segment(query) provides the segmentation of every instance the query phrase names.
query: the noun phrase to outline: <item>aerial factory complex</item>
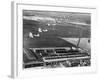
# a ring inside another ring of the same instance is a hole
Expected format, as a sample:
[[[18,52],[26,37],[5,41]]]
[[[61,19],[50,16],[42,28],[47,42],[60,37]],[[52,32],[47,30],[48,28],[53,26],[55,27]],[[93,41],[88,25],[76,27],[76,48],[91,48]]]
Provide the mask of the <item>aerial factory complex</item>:
[[[32,68],[36,69],[39,68],[43,69],[48,68],[59,68],[66,67],[64,68],[73,67],[84,67],[91,66],[91,49],[90,45],[91,41],[91,14],[87,13],[69,12],[65,12],[47,11],[43,11],[27,10],[23,10],[23,67],[24,69],[28,68]]]

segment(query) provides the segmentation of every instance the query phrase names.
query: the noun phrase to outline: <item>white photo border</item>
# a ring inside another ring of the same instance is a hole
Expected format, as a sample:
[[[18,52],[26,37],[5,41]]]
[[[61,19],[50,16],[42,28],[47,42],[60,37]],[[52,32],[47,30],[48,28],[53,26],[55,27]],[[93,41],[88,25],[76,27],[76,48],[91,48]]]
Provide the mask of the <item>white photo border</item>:
[[[96,59],[98,58],[96,57],[97,53],[95,51],[96,45],[94,45],[95,43],[95,39],[94,41],[95,35],[95,31],[97,26],[96,23],[96,14],[97,16],[96,8],[92,8],[80,7],[63,6],[47,5],[40,5],[32,4],[22,3],[18,3],[14,2],[13,5],[14,9],[13,7],[13,20],[15,20],[11,22],[13,22],[12,28],[13,26],[12,30],[13,34],[12,36],[13,40],[12,44],[13,42],[13,47],[12,54],[11,59],[12,57],[12,71],[11,76],[15,78],[20,77],[32,77],[49,76],[60,75],[64,74],[63,75],[75,73],[85,73],[96,72],[97,68]],[[49,69],[32,69],[34,68],[28,69],[23,69],[22,65],[23,63],[23,55],[22,57],[23,49],[23,26],[22,15],[23,17],[22,13],[23,9],[26,10],[37,10],[50,11],[71,12],[89,13],[91,13],[91,66],[89,67],[75,67],[65,68]]]

